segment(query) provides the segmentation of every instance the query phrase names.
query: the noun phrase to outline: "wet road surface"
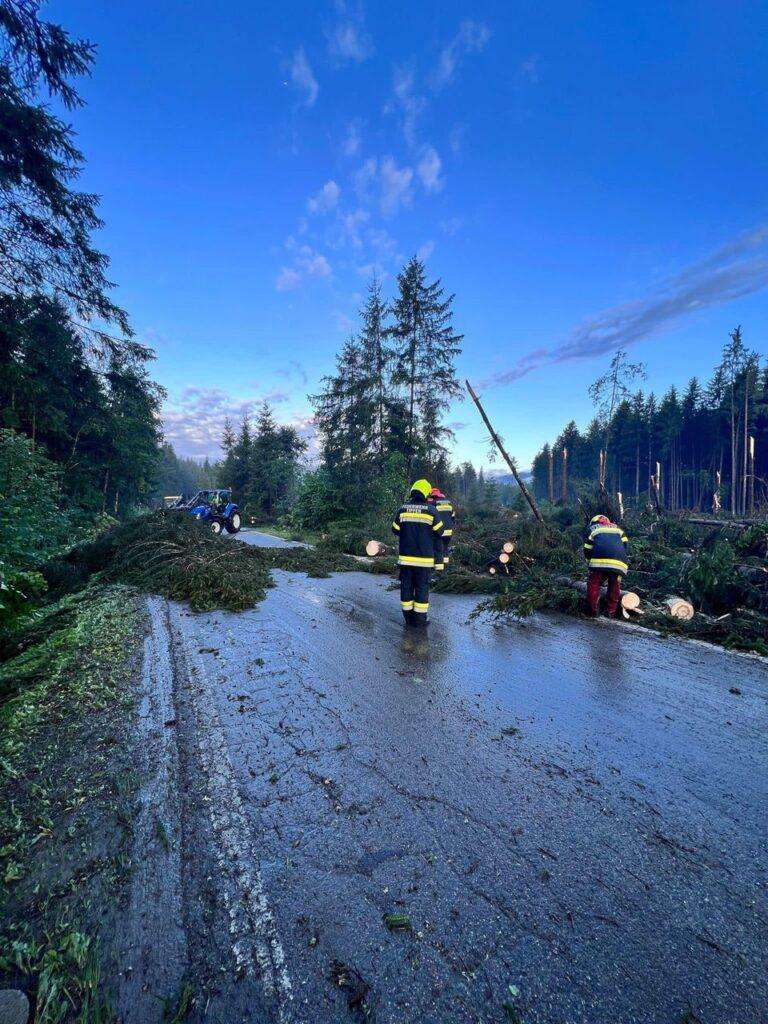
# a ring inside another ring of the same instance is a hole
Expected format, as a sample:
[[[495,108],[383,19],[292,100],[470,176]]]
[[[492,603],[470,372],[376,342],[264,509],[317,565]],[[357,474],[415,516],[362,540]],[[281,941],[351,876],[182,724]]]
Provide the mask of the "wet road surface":
[[[196,615],[153,598],[155,644],[167,643],[175,713],[180,811],[171,806],[166,828],[178,841],[187,969],[202,995],[191,1020],[339,1022],[370,1019],[385,1024],[524,1020],[525,1024],[679,1024],[690,1011],[704,1024],[755,1024],[766,1019],[766,722],[768,666],[763,662],[610,624],[551,618],[513,625],[468,620],[477,599],[435,595],[428,635],[404,631],[390,579],[347,573],[323,581],[277,572],[279,584],[253,612]],[[387,914],[402,915],[404,927],[389,930]]]

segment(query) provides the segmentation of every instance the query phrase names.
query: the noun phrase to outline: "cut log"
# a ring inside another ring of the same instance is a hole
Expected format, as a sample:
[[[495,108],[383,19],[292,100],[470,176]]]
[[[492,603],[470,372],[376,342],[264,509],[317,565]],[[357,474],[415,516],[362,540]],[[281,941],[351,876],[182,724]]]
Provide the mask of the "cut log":
[[[507,564],[510,560],[510,554],[503,550],[500,554],[498,559],[501,564]]]
[[[692,604],[688,601],[682,598],[675,596],[671,596],[662,601],[662,606],[671,617],[683,621],[690,621],[694,616],[694,609]]]
[[[492,563],[487,566],[489,574],[493,575],[497,574],[497,567],[495,563]]]
[[[634,592],[628,591],[622,594],[621,601],[622,608],[628,611],[639,611],[641,602],[640,596]]]
[[[508,541],[503,544],[503,551],[508,554],[511,554],[515,549],[515,543],[512,541]]]
[[[369,540],[366,545],[366,555],[373,557],[386,554],[388,548],[383,544],[375,540]]]

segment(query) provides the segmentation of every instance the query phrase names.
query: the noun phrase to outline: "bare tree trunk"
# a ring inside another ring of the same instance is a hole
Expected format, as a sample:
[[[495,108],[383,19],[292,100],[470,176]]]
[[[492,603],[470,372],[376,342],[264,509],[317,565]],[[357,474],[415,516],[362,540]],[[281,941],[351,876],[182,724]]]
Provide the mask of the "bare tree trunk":
[[[737,488],[736,473],[736,430],[733,383],[731,383],[730,403],[731,463],[731,491],[730,500],[732,514],[736,514],[736,492]]]
[[[562,469],[561,492],[563,502],[567,504],[568,492],[568,449],[563,447],[562,456]]]
[[[554,451],[550,448],[548,452],[548,499],[550,503],[554,503]]]
[[[543,518],[533,497],[528,490],[519,474],[515,462],[507,453],[498,435],[492,426],[478,397],[467,379],[465,382],[466,386],[487,428],[494,443],[509,467],[521,491],[529,505],[537,521],[543,522]]]
[[[744,411],[743,434],[743,469],[741,493],[741,513],[746,515],[747,507],[747,488],[748,466],[748,425],[749,403],[749,370],[747,369],[744,380]]]

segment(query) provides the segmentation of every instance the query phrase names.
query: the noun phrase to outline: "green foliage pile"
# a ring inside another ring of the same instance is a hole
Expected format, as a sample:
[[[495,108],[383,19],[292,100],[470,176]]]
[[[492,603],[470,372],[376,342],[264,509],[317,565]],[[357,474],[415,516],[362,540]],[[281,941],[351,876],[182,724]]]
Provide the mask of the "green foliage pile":
[[[260,548],[212,534],[205,526],[183,512],[162,510],[140,516],[114,527],[92,541],[76,545],[62,558],[53,560],[44,567],[44,576],[53,584],[56,580],[62,589],[79,585],[96,573],[102,580],[133,585],[145,591],[160,594],[170,599],[188,602],[195,611],[204,611],[219,608],[235,611],[247,609],[259,603],[273,584],[271,569],[305,572],[314,577],[326,576],[331,572],[361,568],[353,559],[332,553],[303,548]]]
[[[131,591],[117,587],[98,587],[70,596],[50,608],[16,638],[16,647],[0,667],[0,988],[21,987],[34,995],[36,1022],[111,1021],[106,992],[115,970],[103,969],[100,937],[111,932],[128,884],[128,827],[132,818],[133,756],[128,740],[134,725],[128,713],[134,698],[128,682],[132,656],[138,648],[138,603]]]

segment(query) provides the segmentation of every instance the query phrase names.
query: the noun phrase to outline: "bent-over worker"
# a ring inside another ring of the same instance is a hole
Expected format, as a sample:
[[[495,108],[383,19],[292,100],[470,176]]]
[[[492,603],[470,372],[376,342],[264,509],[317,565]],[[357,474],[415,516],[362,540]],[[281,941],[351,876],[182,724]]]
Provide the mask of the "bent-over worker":
[[[392,530],[398,538],[401,593],[401,608],[407,625],[426,626],[429,604],[429,591],[431,575],[435,565],[435,541],[442,536],[443,524],[434,506],[427,501],[432,487],[426,479],[419,479],[412,486],[409,500],[396,512],[392,525]]]
[[[591,614],[597,617],[603,583],[607,583],[606,614],[611,617],[616,615],[621,597],[621,577],[628,572],[627,559],[628,538],[623,529],[610,521],[606,515],[597,515],[592,518],[584,545],[584,554],[589,566],[587,586],[587,598]]]
[[[436,571],[442,571],[449,562],[449,549],[452,542],[455,518],[454,508],[451,502],[437,487],[431,489],[430,499],[443,523],[442,536],[437,536],[435,543],[435,567]]]

